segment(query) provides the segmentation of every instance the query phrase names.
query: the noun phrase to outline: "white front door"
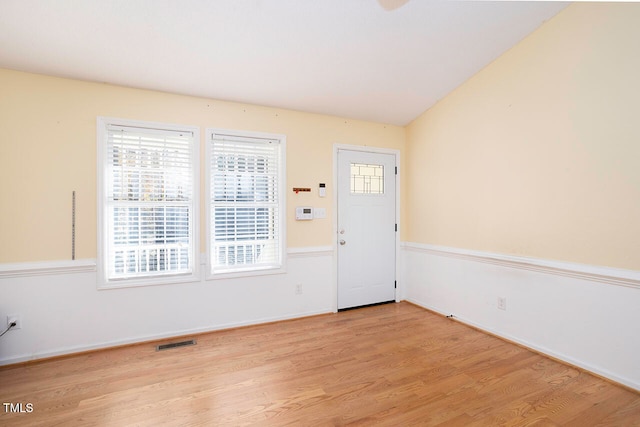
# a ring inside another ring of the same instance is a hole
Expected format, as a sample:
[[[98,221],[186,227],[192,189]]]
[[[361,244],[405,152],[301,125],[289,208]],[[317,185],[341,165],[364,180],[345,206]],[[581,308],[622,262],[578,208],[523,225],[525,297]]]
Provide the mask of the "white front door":
[[[337,223],[338,255],[338,309],[342,309],[395,300],[396,232],[396,174],[395,155],[338,149],[338,219]]]

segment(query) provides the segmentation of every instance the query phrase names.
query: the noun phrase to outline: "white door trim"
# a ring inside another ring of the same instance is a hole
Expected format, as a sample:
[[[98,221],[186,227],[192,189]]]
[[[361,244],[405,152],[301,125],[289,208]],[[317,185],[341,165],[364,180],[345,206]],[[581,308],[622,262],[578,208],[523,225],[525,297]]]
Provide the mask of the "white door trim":
[[[400,166],[400,151],[395,149],[334,143],[333,148],[333,179],[332,240],[333,258],[332,262],[333,278],[331,289],[332,311],[337,313],[338,309],[338,270],[337,266],[338,260],[338,208],[338,151],[343,150],[376,153],[395,155],[395,162],[398,172],[395,182],[396,187],[395,198],[396,221],[398,225],[398,231],[395,235],[395,278],[397,285],[395,296],[396,303],[401,300],[400,296],[404,294],[402,289],[403,284],[398,281],[398,273],[400,270],[400,232],[401,228],[400,213],[400,179],[402,170]]]

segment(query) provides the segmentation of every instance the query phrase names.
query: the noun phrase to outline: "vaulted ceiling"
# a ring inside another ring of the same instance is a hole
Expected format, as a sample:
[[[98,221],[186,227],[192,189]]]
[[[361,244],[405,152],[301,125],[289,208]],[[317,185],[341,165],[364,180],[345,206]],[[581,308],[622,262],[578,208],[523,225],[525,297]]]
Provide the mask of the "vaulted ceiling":
[[[411,1],[390,11],[374,0],[0,0],[0,67],[57,76],[319,113],[400,125],[405,125],[525,37],[568,4],[559,2]]]

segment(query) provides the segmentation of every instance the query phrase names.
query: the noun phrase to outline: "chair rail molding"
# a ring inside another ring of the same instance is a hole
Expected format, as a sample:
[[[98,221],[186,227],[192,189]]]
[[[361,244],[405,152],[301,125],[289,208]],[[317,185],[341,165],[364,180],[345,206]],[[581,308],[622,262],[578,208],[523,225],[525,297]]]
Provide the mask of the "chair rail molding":
[[[614,285],[640,289],[640,271],[629,270],[603,266],[599,266],[527,257],[506,255],[502,254],[418,243],[406,242],[402,245],[404,250],[409,251],[427,253],[434,255],[469,260],[477,262],[492,264],[510,268],[533,271],[555,275],[559,275]]]

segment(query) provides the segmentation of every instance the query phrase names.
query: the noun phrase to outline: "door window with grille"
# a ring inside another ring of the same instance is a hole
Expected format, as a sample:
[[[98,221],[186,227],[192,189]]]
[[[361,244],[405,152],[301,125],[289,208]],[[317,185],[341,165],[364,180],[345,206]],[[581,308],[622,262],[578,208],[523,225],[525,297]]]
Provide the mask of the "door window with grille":
[[[350,188],[352,194],[384,194],[384,166],[382,165],[357,163],[350,163]]]

